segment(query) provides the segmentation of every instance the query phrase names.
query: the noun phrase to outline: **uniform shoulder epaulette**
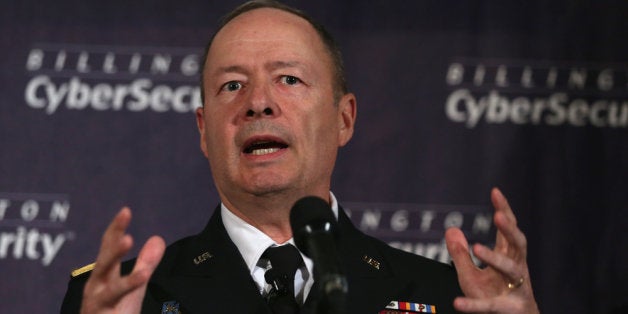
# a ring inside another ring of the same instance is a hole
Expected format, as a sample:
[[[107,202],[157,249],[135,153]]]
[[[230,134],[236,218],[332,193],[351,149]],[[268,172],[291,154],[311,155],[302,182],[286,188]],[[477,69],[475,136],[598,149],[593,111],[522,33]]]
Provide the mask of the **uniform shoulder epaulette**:
[[[74,278],[78,276],[93,270],[95,265],[95,263],[92,263],[76,269],[74,269],[71,273],[71,277]]]

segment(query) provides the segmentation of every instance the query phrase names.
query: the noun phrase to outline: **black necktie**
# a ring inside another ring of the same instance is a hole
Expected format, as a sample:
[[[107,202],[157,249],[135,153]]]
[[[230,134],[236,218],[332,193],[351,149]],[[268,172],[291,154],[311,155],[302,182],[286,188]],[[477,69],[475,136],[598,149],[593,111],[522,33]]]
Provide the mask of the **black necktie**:
[[[303,263],[301,256],[296,248],[292,245],[288,244],[280,247],[269,247],[261,257],[267,258],[270,262],[272,268],[266,271],[265,276],[265,280],[272,287],[267,297],[268,304],[275,314],[291,314],[298,313],[299,307],[294,296],[294,278],[296,271]]]

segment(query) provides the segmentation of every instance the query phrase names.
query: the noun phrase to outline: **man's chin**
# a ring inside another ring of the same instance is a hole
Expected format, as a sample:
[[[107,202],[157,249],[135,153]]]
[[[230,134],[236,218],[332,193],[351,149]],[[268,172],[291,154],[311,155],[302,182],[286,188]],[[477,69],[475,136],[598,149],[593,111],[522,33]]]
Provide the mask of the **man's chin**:
[[[262,178],[258,177],[247,184],[243,185],[245,192],[252,195],[260,197],[266,196],[270,196],[280,194],[284,194],[295,187],[295,183],[278,177],[267,176]]]
[[[289,191],[289,186],[277,184],[271,185],[261,185],[252,187],[245,191],[253,196],[260,197],[268,197],[276,195],[283,195]]]

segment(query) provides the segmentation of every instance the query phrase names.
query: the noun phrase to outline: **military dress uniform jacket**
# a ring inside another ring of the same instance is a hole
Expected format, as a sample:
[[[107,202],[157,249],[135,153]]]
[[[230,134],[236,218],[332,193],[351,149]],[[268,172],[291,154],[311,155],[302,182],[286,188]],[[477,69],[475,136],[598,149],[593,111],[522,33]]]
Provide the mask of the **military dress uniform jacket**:
[[[248,269],[237,248],[228,235],[222,221],[220,208],[217,208],[203,231],[196,235],[184,238],[168,246],[162,260],[151,277],[142,306],[142,313],[205,313],[209,314],[236,313],[271,314],[270,310],[252,278]],[[416,308],[424,304],[423,312],[453,313],[453,299],[461,294],[455,271],[451,266],[393,248],[381,241],[366,235],[355,228],[341,208],[338,219],[339,238],[337,247],[343,269],[348,280],[347,313],[396,313],[393,309],[381,312],[398,301],[401,306],[410,304]],[[61,313],[79,313],[83,287],[90,273],[85,273],[71,279],[61,309]],[[315,282],[302,309],[302,313],[313,313],[319,291]],[[135,259],[122,263],[122,273],[131,272]],[[409,309],[398,313],[413,313]]]

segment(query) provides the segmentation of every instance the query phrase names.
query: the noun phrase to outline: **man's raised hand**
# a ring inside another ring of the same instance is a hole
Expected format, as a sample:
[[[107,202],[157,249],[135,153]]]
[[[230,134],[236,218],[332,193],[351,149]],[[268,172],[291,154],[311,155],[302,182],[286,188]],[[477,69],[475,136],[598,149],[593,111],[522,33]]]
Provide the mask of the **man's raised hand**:
[[[125,254],[129,252],[133,244],[132,237],[125,232],[131,220],[131,212],[129,208],[125,207],[115,216],[102,237],[102,241],[94,269],[85,286],[81,308],[81,313],[88,314],[99,313],[140,313],[143,299],[149,279],[164,254],[165,248],[164,240],[158,236],[154,236],[147,240],[141,250],[131,273],[122,277],[120,273],[120,267],[121,261]]]
[[[449,228],[445,235],[448,250],[455,264],[458,275],[458,280],[465,297],[459,297],[454,300],[454,306],[458,311],[470,313],[539,313],[532,289],[527,263],[527,241],[525,236],[517,226],[516,218],[503,194],[495,187],[491,192],[491,199],[495,209],[494,222],[497,228],[496,244],[494,250],[479,244],[473,245],[473,254],[488,266],[479,269],[473,262],[469,253],[468,243],[460,228]]]

